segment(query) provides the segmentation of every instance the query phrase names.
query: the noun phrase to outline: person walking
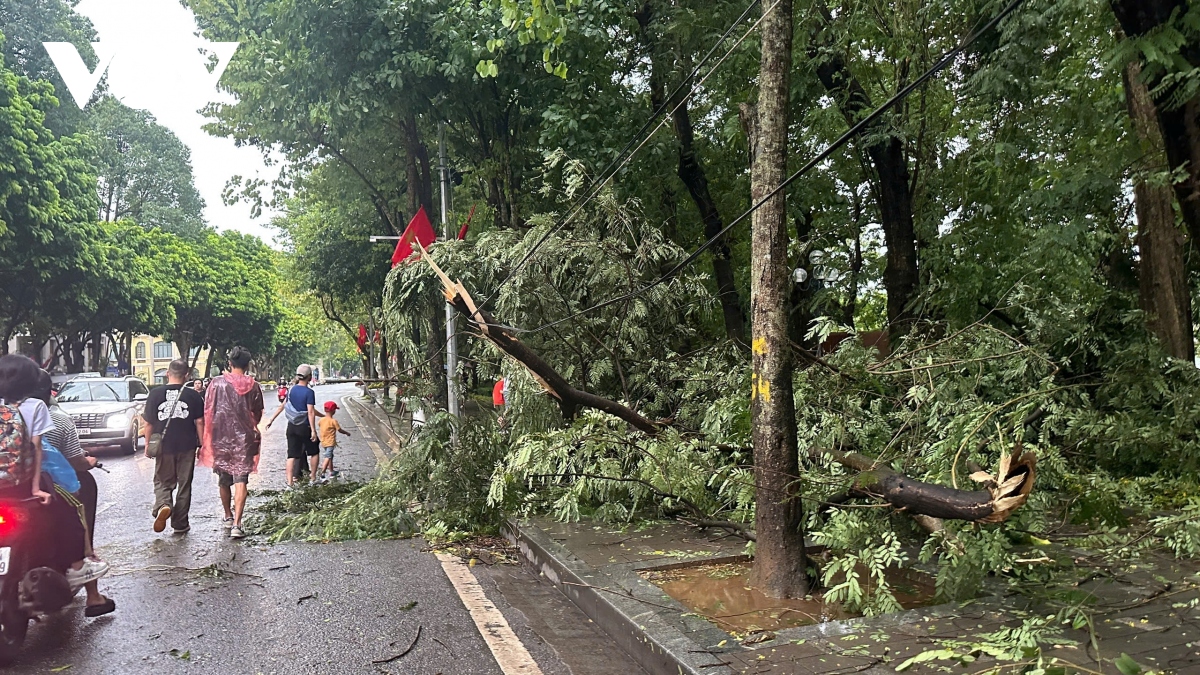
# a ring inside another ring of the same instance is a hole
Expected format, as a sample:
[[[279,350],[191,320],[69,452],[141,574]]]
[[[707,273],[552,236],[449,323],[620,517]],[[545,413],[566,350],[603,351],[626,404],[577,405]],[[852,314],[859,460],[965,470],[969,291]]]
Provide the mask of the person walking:
[[[344,430],[334,418],[338,405],[333,401],[328,401],[324,404],[325,416],[319,421],[319,433],[320,455],[322,462],[320,469],[321,478],[318,480],[318,473],[313,473],[312,484],[319,482],[327,482],[334,479],[338,474],[334,469],[333,459],[337,443],[337,433],[350,436],[349,432]]]
[[[261,436],[257,428],[264,410],[262,390],[255,379],[247,374],[252,359],[249,351],[239,346],[232,349],[228,356],[229,371],[213,379],[207,386],[204,405],[204,433],[200,456],[201,465],[212,468],[218,479],[221,500],[225,515],[223,523],[232,539],[240,539],[245,536],[242,520],[247,495],[249,475],[257,471],[261,442]]]
[[[154,532],[163,532],[169,519],[175,534],[184,534],[190,529],[189,516],[194,468],[198,449],[204,433],[204,398],[192,388],[184,385],[190,370],[188,364],[182,360],[173,360],[167,368],[168,384],[152,389],[145,403],[142,416],[144,421],[143,432],[148,448],[152,434],[161,434],[161,448],[155,459],[155,470],[153,479],[155,498],[152,514],[155,518],[153,528]]]
[[[293,487],[298,479],[305,462],[309,463],[310,479],[316,480],[320,448],[318,442],[318,436],[316,418],[324,416],[316,408],[316,400],[315,393],[310,386],[313,375],[311,366],[301,364],[296,371],[296,382],[289,391],[283,405],[279,407],[266,425],[268,429],[281,413],[285,413],[288,424],[286,432],[287,446],[287,487]]]

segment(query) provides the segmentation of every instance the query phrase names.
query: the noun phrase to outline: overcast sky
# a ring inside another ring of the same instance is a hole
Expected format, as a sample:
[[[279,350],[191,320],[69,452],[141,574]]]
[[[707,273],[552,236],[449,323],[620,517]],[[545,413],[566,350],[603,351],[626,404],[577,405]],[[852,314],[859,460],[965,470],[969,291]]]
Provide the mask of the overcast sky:
[[[205,67],[206,59],[199,51],[206,43],[197,33],[193,15],[177,0],[82,0],[75,9],[91,20],[98,33],[99,43],[114,41],[120,46],[108,69],[108,82],[111,93],[130,107],[148,110],[190,148],[197,187],[206,202],[205,216],[209,223],[220,229],[233,229],[260,236],[270,244],[274,232],[265,226],[272,214],[267,212],[253,220],[249,204],[224,205],[221,196],[225,184],[234,175],[273,178],[277,172],[265,166],[257,149],[236,147],[231,140],[212,136],[203,131],[204,117],[196,111],[211,101],[232,101],[231,96],[217,92],[212,76]]]

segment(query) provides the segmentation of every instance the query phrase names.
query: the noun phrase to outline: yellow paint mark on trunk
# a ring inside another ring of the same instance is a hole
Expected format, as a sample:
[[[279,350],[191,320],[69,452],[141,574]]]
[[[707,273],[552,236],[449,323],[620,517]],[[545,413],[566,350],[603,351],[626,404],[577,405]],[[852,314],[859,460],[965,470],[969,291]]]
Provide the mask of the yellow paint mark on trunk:
[[[767,343],[765,337],[755,337],[752,342],[752,352],[757,355],[765,355],[767,352]]]

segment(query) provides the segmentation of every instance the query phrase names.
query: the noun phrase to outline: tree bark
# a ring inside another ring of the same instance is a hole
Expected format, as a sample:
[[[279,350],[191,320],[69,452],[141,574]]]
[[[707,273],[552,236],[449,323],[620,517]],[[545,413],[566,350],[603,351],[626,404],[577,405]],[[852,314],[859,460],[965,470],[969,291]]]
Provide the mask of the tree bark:
[[[709,189],[706,173],[694,147],[694,131],[686,101],[680,101],[672,113],[673,124],[679,141],[679,153],[678,176],[687,188],[700,214],[704,227],[705,241],[717,235],[725,225]],[[726,236],[717,241],[712,250],[712,265],[722,311],[727,337],[741,344],[746,344],[745,319],[735,281],[731,252]]]
[[[477,307],[461,285],[450,285],[446,279],[447,285],[447,295],[452,304],[469,319],[471,323],[486,338],[508,355],[522,364],[557,401],[564,419],[573,419],[581,406],[597,409],[622,419],[641,431],[651,435],[658,434],[659,427],[629,407],[574,387],[534,351],[499,325],[489,313]]]
[[[1178,105],[1168,104],[1185,84],[1176,83],[1165,87],[1154,97],[1155,111],[1168,163],[1172,171],[1182,170],[1185,176],[1173,186],[1187,230],[1193,241],[1200,241],[1200,92]],[[1130,37],[1141,37],[1166,24],[1174,12],[1188,12],[1188,0],[1111,0],[1111,6],[1124,33]],[[1189,36],[1189,41],[1181,47],[1180,54],[1193,68],[1200,67],[1200,40]],[[1163,82],[1160,74],[1145,84],[1149,90],[1154,90]]]
[[[665,101],[665,80],[649,27],[654,15],[653,6],[647,1],[634,15],[639,24],[641,39],[651,61],[650,92],[652,109],[657,110],[666,102],[671,109],[670,113],[678,142],[678,161],[677,174],[687,189],[701,216],[705,240],[717,235],[724,227],[724,223],[710,191],[704,166],[695,149],[694,129],[686,99]],[[746,344],[745,317],[735,283],[731,251],[725,236],[712,247],[712,264],[727,337],[741,344]],[[685,62],[683,70],[690,71],[690,67]]]
[[[886,128],[886,122],[882,119],[864,131],[861,137],[877,138],[875,142],[865,147],[876,174],[875,196],[878,205],[887,253],[883,280],[887,295],[887,312],[890,334],[893,342],[910,329],[914,317],[910,306],[918,291],[919,281],[916,238],[913,218],[909,168],[901,139]],[[827,29],[832,21],[827,8],[819,6],[822,22],[809,47],[809,55],[816,63],[816,73],[823,86],[837,102],[848,124],[853,125],[875,108],[868,94],[849,69],[841,55],[831,51],[822,52],[821,47],[829,45],[823,29]]]
[[[1147,327],[1159,340],[1165,350],[1175,358],[1192,362],[1195,355],[1192,325],[1191,302],[1184,259],[1184,233],[1175,225],[1174,196],[1170,185],[1148,183],[1143,176],[1136,179],[1134,190],[1138,227],[1137,240],[1140,256],[1138,275],[1140,305],[1146,316]],[[1148,159],[1144,170],[1159,172],[1166,169],[1163,141],[1155,115],[1155,107],[1149,91],[1140,79],[1141,69],[1137,61],[1127,65],[1124,75],[1127,108],[1144,154]]]
[[[983,484],[984,490],[970,491],[920,481],[894,471],[877,460],[857,453],[826,449],[809,451],[814,458],[825,456],[842,465],[860,472],[855,478],[849,494],[878,498],[913,515],[987,523],[1002,522],[1025,502],[1034,485],[1036,477],[1036,457],[1016,447],[1012,455],[1002,457],[995,476],[981,471],[972,474],[971,479]]]
[[[756,492],[756,533],[755,574],[758,588],[770,597],[803,597],[808,591],[802,505],[794,482],[800,477],[792,378],[793,374],[792,351],[788,335],[788,304],[791,278],[787,258],[786,199],[782,190],[753,213],[751,267],[752,386],[751,412]],[[765,15],[761,24],[761,48],[756,149],[751,172],[751,198],[755,204],[784,181],[787,165],[788,114],[793,21],[791,0],[780,0],[772,7],[763,6]]]

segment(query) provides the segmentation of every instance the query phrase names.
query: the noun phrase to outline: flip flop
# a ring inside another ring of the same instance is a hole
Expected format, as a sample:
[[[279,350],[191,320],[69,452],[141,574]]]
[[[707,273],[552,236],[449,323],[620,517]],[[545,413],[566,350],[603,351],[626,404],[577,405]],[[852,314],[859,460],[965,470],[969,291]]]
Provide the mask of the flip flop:
[[[85,616],[91,618],[102,616],[114,612],[116,608],[116,604],[114,600],[106,597],[104,604],[94,605],[90,605],[85,608]]]

